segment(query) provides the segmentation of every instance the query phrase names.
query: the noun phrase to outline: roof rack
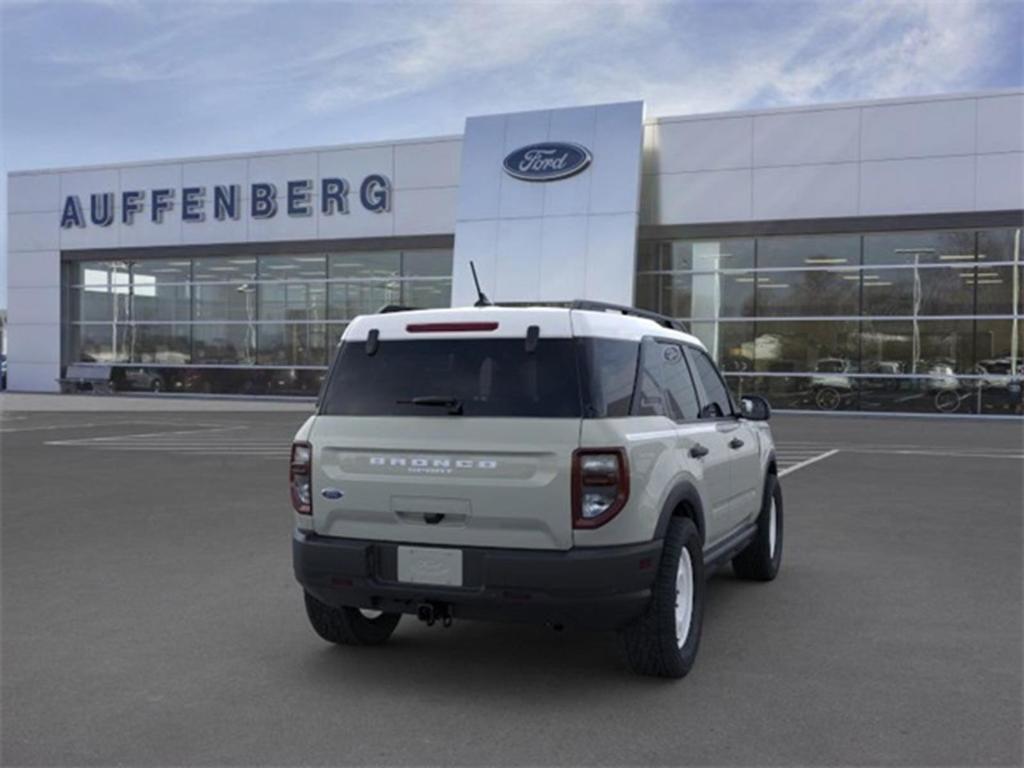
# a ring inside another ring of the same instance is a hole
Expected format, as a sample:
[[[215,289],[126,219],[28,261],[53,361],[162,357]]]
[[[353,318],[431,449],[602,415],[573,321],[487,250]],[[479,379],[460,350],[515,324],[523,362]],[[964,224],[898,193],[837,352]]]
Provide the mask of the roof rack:
[[[581,300],[577,299],[569,303],[569,309],[606,312],[615,312],[625,315],[652,320],[665,328],[688,333],[688,328],[685,323],[668,316],[655,312],[627,306],[590,300]]]

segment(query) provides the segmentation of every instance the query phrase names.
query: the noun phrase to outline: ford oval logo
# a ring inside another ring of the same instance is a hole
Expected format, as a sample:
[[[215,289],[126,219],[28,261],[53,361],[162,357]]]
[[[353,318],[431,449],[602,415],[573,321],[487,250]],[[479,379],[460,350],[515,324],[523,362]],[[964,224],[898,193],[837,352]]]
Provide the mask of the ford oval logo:
[[[344,495],[342,491],[338,489],[332,488],[326,488],[321,491],[322,497],[333,500],[340,499]]]
[[[592,157],[588,149],[578,144],[558,142],[545,142],[526,146],[516,150],[506,156],[503,163],[505,171],[513,177],[528,181],[551,181],[570,177],[582,171],[590,164]]]

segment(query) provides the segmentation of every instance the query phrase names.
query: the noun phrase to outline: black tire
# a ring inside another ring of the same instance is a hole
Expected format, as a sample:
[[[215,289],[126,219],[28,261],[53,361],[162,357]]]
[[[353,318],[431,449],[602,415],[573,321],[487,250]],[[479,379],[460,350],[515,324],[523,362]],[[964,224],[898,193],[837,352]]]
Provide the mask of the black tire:
[[[757,532],[751,543],[732,560],[733,570],[738,577],[749,580],[770,581],[776,577],[781,563],[783,544],[783,504],[781,488],[776,475],[768,475],[766,480],[762,506],[757,522]],[[775,509],[775,533],[773,546],[771,530],[772,503]]]
[[[694,665],[701,637],[706,588],[701,538],[692,520],[674,516],[669,525],[650,603],[644,613],[620,633],[630,668],[638,674],[678,679],[684,677]],[[684,552],[688,553],[692,583],[692,610],[686,637],[679,641],[676,621],[677,581],[680,563]]]
[[[308,593],[304,592],[305,608],[310,623],[318,635],[325,640],[336,644],[361,646],[382,644],[390,638],[401,618],[401,613],[383,613],[372,619],[363,615],[358,608],[347,607],[335,608],[324,604]]]
[[[828,411],[837,410],[841,404],[842,399],[840,393],[835,388],[829,387],[824,387],[817,390],[815,394],[815,404],[818,409]]]
[[[942,413],[953,413],[959,410],[960,404],[960,398],[957,392],[950,390],[941,390],[935,394],[934,403],[936,410]]]

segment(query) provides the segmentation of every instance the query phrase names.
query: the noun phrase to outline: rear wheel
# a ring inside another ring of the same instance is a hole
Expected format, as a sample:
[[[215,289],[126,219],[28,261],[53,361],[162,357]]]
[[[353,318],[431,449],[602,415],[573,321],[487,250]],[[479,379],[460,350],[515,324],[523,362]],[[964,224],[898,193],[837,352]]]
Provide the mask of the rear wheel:
[[[960,399],[956,391],[948,390],[943,390],[936,393],[934,400],[935,409],[943,413],[952,413],[958,411],[960,404]]]
[[[630,667],[639,674],[682,679],[689,671],[695,662],[701,634],[705,595],[705,585],[702,548],[699,532],[688,518],[676,517],[671,520],[665,539],[663,551],[650,602],[644,614],[622,631],[621,635]]]
[[[838,409],[841,402],[841,397],[838,391],[830,386],[818,389],[815,395],[815,403],[819,410],[827,410],[829,411]]]
[[[318,635],[329,642],[346,645],[380,645],[388,640],[399,622],[402,614],[347,607],[336,608],[325,604],[306,592],[304,596],[306,612],[311,625]]]
[[[769,475],[766,481],[761,513],[758,518],[756,535],[749,545],[732,560],[733,570],[740,578],[763,581],[769,581],[775,578],[781,563],[783,535],[783,509],[781,488],[775,475]]]

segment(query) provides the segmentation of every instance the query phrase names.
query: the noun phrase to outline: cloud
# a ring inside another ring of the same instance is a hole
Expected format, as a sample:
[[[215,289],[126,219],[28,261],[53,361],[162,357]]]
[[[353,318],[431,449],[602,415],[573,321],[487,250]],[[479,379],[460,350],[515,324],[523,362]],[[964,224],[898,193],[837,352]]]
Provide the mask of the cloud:
[[[566,46],[584,45],[596,52],[608,38],[644,26],[659,6],[647,0],[621,0],[602,2],[526,2],[441,4],[424,13],[404,15],[411,6],[393,6],[403,17],[398,29],[378,28],[374,37],[379,40],[374,52],[361,61],[345,63],[352,73],[343,81],[313,82],[306,102],[313,111],[324,111],[356,101],[379,100],[432,88],[450,81],[469,79],[481,73],[505,72],[509,88],[515,88],[519,70],[535,67],[544,57],[562,61]]]
[[[727,110],[739,107],[920,94],[972,88],[990,64],[1000,30],[1014,19],[1012,4],[924,0],[887,1],[868,0],[861,2],[719,4],[691,3],[673,5],[653,2],[468,4],[441,6],[430,13],[413,14],[396,29],[387,24],[378,27],[371,53],[358,62],[338,56],[348,75],[342,78],[309,79],[304,102],[316,114],[422,92],[452,82],[477,82],[496,89],[508,100],[521,101],[523,88],[555,102],[591,102],[644,97],[652,114]],[[734,24],[715,26],[713,15],[726,8]]]

